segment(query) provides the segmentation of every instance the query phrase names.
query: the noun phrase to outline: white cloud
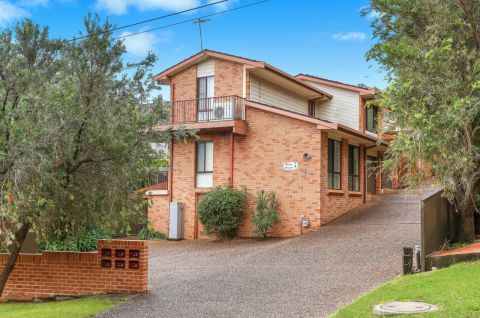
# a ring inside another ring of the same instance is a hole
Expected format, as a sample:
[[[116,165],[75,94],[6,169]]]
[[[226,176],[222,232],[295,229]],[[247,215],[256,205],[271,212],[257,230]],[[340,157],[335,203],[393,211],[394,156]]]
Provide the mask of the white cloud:
[[[31,7],[42,6],[46,6],[49,4],[49,0],[21,0],[20,3],[23,6]]]
[[[229,9],[237,0],[230,0],[228,1],[219,3],[213,6],[216,10],[217,11],[221,11]],[[219,1],[221,0],[208,0],[208,4],[214,3]]]
[[[172,33],[167,31],[160,34],[150,33],[144,33],[136,35],[131,36],[124,38],[124,43],[126,47],[128,53],[139,56],[145,56],[148,51],[154,51],[156,44],[169,41],[172,37]],[[133,33],[125,30],[120,36],[127,36]]]
[[[362,41],[366,38],[366,34],[361,32],[349,32],[347,33],[337,33],[332,35],[332,39],[342,41]]]
[[[25,10],[7,1],[0,0],[0,26],[4,26],[9,22],[23,18],[29,16],[29,13]]]
[[[200,0],[96,0],[96,8],[100,10],[105,10],[109,13],[119,15],[126,14],[129,8],[133,7],[140,11],[155,10],[180,11],[196,7],[200,5]]]

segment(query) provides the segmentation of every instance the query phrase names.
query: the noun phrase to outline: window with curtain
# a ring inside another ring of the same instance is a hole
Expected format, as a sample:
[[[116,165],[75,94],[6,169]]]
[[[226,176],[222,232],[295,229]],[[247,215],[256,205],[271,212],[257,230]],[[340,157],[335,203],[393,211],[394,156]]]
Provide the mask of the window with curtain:
[[[360,185],[359,166],[360,168],[359,159],[359,147],[349,145],[348,164],[348,169],[349,173],[348,178],[348,187],[349,191],[360,191]]]
[[[201,141],[196,143],[196,188],[208,188],[213,187],[213,141]]]
[[[377,133],[377,107],[375,106],[370,107],[366,108],[366,130],[371,131],[369,132]]]
[[[332,139],[328,139],[328,188],[333,189],[341,189],[341,142]]]

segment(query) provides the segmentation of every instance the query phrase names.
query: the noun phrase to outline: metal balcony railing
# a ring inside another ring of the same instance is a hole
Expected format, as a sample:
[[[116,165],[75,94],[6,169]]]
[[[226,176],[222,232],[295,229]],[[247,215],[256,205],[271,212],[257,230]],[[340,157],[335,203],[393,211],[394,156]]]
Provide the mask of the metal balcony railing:
[[[176,124],[187,123],[198,123],[219,121],[232,120],[245,120],[245,99],[238,96],[224,96],[218,97],[189,100],[174,101],[171,105],[170,123]]]
[[[168,171],[163,170],[151,169],[148,173],[148,177],[144,185],[144,187],[148,187],[152,190],[167,190],[168,188]]]

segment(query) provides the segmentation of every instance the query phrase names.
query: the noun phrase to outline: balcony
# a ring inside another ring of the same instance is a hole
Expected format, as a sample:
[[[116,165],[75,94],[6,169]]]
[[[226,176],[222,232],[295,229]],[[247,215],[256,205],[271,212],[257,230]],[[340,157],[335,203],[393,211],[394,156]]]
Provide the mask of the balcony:
[[[148,172],[148,176],[147,180],[143,183],[142,188],[140,191],[145,192],[146,195],[168,195],[168,170],[150,169]]]
[[[189,129],[199,129],[205,132],[219,130],[227,131],[231,130],[235,133],[242,134],[246,134],[246,125],[245,120],[246,116],[245,109],[245,99],[238,96],[224,96],[199,99],[174,101],[170,106],[170,119],[165,123],[160,126],[173,126],[174,128],[182,125]]]

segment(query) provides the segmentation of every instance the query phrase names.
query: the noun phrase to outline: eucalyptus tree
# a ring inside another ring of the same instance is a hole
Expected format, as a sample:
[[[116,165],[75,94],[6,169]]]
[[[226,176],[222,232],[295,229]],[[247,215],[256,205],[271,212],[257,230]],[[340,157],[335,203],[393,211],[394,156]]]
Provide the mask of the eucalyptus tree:
[[[411,171],[420,161],[430,168],[437,183],[444,187],[446,197],[455,205],[459,218],[458,241],[471,241],[475,238],[474,215],[477,209],[475,204],[479,190],[480,180],[480,2],[459,0],[371,0],[371,6],[363,14],[376,17],[372,24],[376,42],[367,54],[368,58],[377,61],[387,74],[388,86],[381,96],[379,104],[387,110],[387,121],[391,123],[389,130],[398,130],[398,136],[390,145],[386,167],[391,168],[403,163],[406,183],[412,185],[422,179],[429,169]]]
[[[135,186],[145,179],[146,169],[151,162],[158,159],[150,146],[150,142],[164,142],[193,136],[195,132],[181,130],[177,132],[154,132],[153,126],[167,114],[160,96],[156,94],[151,69],[157,57],[149,52],[143,61],[135,64],[125,64],[122,59],[126,49],[121,41],[112,39],[112,25],[108,23],[101,24],[98,17],[87,16],[84,20],[87,38],[70,42],[50,39],[47,28],[41,28],[28,19],[20,23],[11,30],[6,29],[0,35],[0,233],[3,248],[9,248],[10,258],[0,278],[0,295],[3,290],[28,232],[33,230],[41,240],[68,240],[92,226],[107,226],[113,228],[124,228],[143,208],[142,200],[135,193]]]

